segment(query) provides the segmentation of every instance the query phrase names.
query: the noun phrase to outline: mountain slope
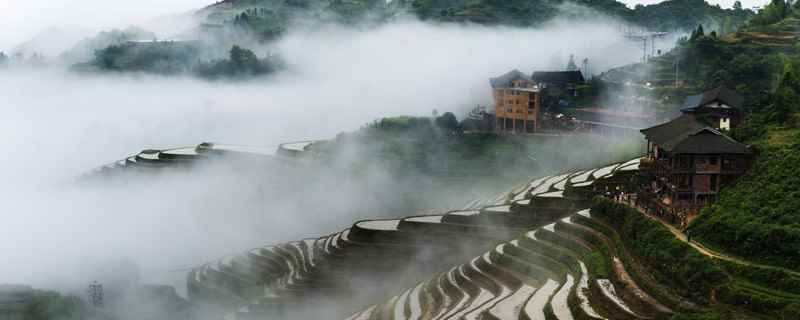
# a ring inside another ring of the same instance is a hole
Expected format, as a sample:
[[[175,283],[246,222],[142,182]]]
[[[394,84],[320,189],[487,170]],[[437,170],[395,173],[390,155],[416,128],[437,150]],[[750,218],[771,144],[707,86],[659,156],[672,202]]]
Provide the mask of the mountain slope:
[[[574,1],[554,0],[395,0],[386,2],[373,0],[327,0],[316,2],[305,0],[281,0],[277,1],[255,0],[226,0],[200,10],[197,14],[202,17],[210,24],[245,27],[268,39],[278,31],[286,30],[293,19],[299,17],[316,19],[320,21],[336,21],[350,23],[369,21],[382,21],[398,15],[409,14],[422,20],[434,22],[473,23],[489,25],[526,26],[539,25],[561,15],[569,17],[604,15],[622,20],[635,26],[662,31],[689,30],[702,23],[711,28],[718,28],[725,23],[735,26],[741,25],[753,15],[752,11],[739,9],[733,10],[713,6],[702,0],[671,0],[656,4],[631,9],[621,2],[613,0],[580,0]],[[258,32],[259,29],[269,29],[268,33]]]

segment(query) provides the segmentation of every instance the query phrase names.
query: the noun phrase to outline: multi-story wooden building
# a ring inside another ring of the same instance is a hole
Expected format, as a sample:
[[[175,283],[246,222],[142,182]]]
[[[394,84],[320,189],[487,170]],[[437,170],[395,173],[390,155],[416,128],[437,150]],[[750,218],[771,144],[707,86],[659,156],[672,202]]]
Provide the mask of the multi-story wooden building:
[[[709,123],[714,127],[721,130],[729,130],[741,123],[743,115],[743,97],[734,91],[724,87],[719,87],[700,94],[686,97],[681,109],[682,113],[692,114],[700,118]]]
[[[495,130],[499,132],[528,133],[532,133],[537,131],[539,126],[540,102],[540,94],[539,89],[534,83],[530,77],[518,70],[513,70],[498,77],[489,79],[493,90],[494,106],[496,121]]]
[[[683,114],[669,122],[641,130],[647,141],[647,154],[641,161],[642,184],[638,193],[638,201],[656,213],[671,218],[676,222],[685,223],[703,207],[717,200],[720,190],[733,182],[747,171],[751,165],[753,154],[751,147],[732,139],[723,132],[737,121],[731,121],[733,114],[740,113],[729,108],[721,113],[712,104],[720,105],[726,103],[717,99],[703,99],[704,103],[691,103],[695,106],[682,109]],[[708,91],[704,96],[710,97],[717,94]],[[688,100],[695,99],[693,95]]]

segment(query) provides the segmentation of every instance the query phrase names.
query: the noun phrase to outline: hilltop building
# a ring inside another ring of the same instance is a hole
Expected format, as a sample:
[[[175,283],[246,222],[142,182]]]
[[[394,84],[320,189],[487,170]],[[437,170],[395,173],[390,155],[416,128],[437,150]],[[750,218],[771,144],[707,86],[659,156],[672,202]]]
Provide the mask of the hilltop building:
[[[578,86],[585,84],[585,79],[581,71],[575,70],[571,71],[534,71],[531,76],[532,80],[542,91],[541,105],[544,110],[548,112],[555,112],[568,104],[566,97],[570,96],[575,97],[579,96]]]
[[[666,123],[641,130],[647,141],[647,153],[641,163],[641,172],[644,179],[639,192],[639,201],[653,212],[684,224],[701,209],[708,204],[715,202],[721,189],[732,183],[749,169],[752,162],[753,154],[751,147],[737,141],[726,135],[724,131],[739,123],[742,100],[736,93],[723,88],[718,88],[699,95],[687,97],[680,116]]]
[[[725,87],[719,87],[700,94],[687,97],[679,110],[683,113],[692,114],[700,118],[704,118],[716,128],[723,130],[729,130],[733,127],[737,126],[741,123],[743,115],[743,104],[744,98],[736,92]]]
[[[539,87],[535,85],[531,78],[520,71],[515,69],[498,77],[489,79],[493,91],[494,105],[496,120],[495,130],[498,132],[531,133],[536,132],[539,126],[540,112],[540,105],[541,101]]]
[[[585,83],[585,79],[581,71],[575,70],[570,71],[534,71],[531,78],[533,82],[543,89],[565,89],[574,91],[576,86]]]

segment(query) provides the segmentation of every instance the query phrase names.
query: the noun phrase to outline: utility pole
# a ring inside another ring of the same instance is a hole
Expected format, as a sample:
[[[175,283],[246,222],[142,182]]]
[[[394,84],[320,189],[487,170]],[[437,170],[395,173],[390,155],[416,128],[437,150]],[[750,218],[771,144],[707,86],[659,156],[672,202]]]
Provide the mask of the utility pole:
[[[679,67],[679,57],[676,56],[675,65],[675,85],[676,89],[678,87]]]
[[[637,32],[630,31],[626,31],[625,37],[631,40],[638,41],[642,41],[642,50],[643,54],[642,59],[642,63],[647,63],[648,57],[647,53],[648,51],[648,38],[650,41],[650,48],[652,52],[651,57],[655,54],[655,38],[661,38],[669,34],[665,32],[658,32],[646,33],[641,31]]]
[[[97,308],[102,307],[103,303],[103,285],[95,281],[89,285],[88,293],[89,301],[93,306]]]
[[[589,60],[588,58],[586,58],[582,60],[583,63],[584,74],[585,80],[590,80]]]

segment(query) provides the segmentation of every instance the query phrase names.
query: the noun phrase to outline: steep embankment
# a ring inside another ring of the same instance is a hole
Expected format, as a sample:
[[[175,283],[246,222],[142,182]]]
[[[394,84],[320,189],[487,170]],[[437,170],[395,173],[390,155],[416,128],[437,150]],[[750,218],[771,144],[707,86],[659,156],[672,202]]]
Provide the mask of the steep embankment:
[[[760,262],[784,267],[796,271],[800,271],[800,216],[797,209],[800,205],[800,194],[797,187],[800,183],[800,177],[796,174],[800,169],[800,137],[798,130],[775,130],[770,131],[766,138],[757,143],[760,152],[750,173],[738,181],[736,185],[722,192],[718,203],[704,211],[692,224],[690,228],[704,243],[735,255]]]

